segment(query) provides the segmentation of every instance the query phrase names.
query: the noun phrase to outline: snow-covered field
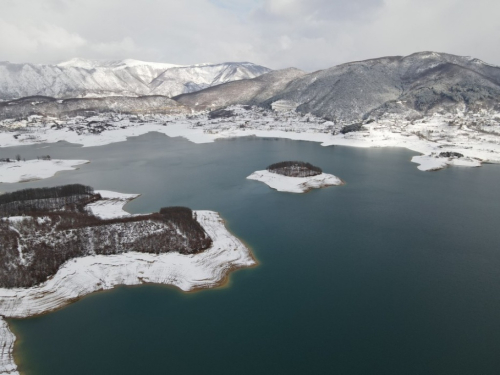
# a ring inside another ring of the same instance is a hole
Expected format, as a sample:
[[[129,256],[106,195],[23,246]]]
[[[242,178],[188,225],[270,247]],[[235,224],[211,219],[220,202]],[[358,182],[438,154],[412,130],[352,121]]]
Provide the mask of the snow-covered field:
[[[192,255],[183,255],[176,253],[153,254],[132,252],[109,256],[99,255],[73,259],[65,263],[53,277],[41,284],[31,288],[0,288],[0,374],[17,374],[16,367],[12,355],[14,337],[3,318],[15,317],[22,318],[40,314],[57,309],[77,299],[94,292],[113,288],[118,285],[134,285],[146,283],[156,283],[174,285],[185,291],[214,287],[223,284],[231,270],[253,266],[255,262],[249,249],[226,229],[223,221],[218,213],[210,211],[195,211],[198,220],[213,241],[212,247],[200,253]],[[95,204],[90,207],[93,213],[104,218],[129,215],[120,207],[138,195],[122,194],[105,191],[98,191],[104,198],[101,204]]]
[[[138,194],[126,194],[103,190],[98,190],[94,193],[100,194],[102,199],[89,204],[85,206],[91,211],[93,215],[97,216],[103,219],[119,218],[127,216],[131,216],[131,214],[123,210],[123,207],[130,201],[138,197]]]
[[[53,159],[51,160],[34,160],[22,161],[0,162],[0,183],[13,183],[30,181],[48,178],[54,176],[57,172],[77,169],[76,166],[88,163],[88,160],[61,160]]]
[[[331,186],[342,185],[343,181],[334,175],[322,173],[316,176],[304,177],[291,177],[285,176],[265,170],[257,171],[248,176],[247,179],[256,180],[264,183],[275,190],[283,192],[298,193],[304,193],[315,188],[321,188]]]
[[[195,143],[213,142],[218,139],[247,136],[278,138],[319,142],[324,146],[337,145],[360,147],[403,147],[428,156],[446,151],[459,152],[467,159],[477,163],[487,162],[500,163],[500,113],[485,110],[473,113],[464,111],[453,114],[442,114],[438,113],[416,120],[409,120],[399,115],[388,115],[376,121],[364,124],[362,130],[345,134],[341,133],[343,125],[322,119],[308,114],[304,115],[291,111],[281,111],[277,112],[256,107],[249,109],[243,106],[233,106],[226,108],[234,113],[233,117],[210,119],[207,112],[201,112],[188,115],[121,115],[113,114],[90,117],[74,117],[63,120],[37,116],[32,116],[25,121],[7,120],[0,121],[0,147],[5,147],[46,142],[51,143],[63,140],[68,142],[80,144],[86,147],[103,145],[124,141],[129,137],[136,136],[155,131],[171,137],[184,137]],[[98,132],[92,129],[92,121],[106,124],[106,130]]]

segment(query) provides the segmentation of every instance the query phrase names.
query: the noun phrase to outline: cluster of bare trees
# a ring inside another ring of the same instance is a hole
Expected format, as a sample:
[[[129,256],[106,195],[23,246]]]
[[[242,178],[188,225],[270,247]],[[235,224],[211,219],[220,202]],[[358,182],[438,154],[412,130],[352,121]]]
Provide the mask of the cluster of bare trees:
[[[89,203],[89,199],[94,200],[98,198],[95,195],[92,187],[79,184],[71,184],[62,186],[47,188],[26,189],[10,193],[0,195],[0,216],[4,217],[9,216],[17,216],[29,214],[35,212],[42,212],[73,208],[80,208]]]
[[[175,206],[171,207],[167,207],[161,208],[159,212],[162,217],[164,221],[171,223],[177,227],[181,232],[194,234],[194,238],[202,239],[205,235],[205,240],[210,242],[204,242],[199,245],[203,246],[207,245],[208,248],[211,244],[211,239],[210,239],[201,225],[196,219],[195,215],[191,209],[187,207]]]
[[[212,246],[212,241],[197,220],[191,209],[184,207],[164,207],[158,213],[105,220],[94,216],[85,210],[67,210],[67,199],[74,197],[80,202],[91,199],[100,199],[89,186],[77,185],[68,185],[54,188],[29,189],[0,196],[0,206],[18,203],[18,211],[22,211],[22,202],[31,202],[32,206],[23,206],[30,214],[22,220],[13,222],[0,217],[0,287],[29,287],[40,283],[56,273],[60,266],[70,259],[87,255],[98,254],[107,255],[133,251],[159,254],[174,251],[186,254],[198,253]],[[56,210],[47,210],[49,206],[57,206]],[[46,204],[45,201],[57,202],[57,204]],[[61,203],[66,209],[61,210]]]
[[[322,173],[322,169],[311,164],[306,162],[298,161],[285,161],[273,164],[267,167],[267,171],[274,173],[290,177],[307,177],[314,176],[318,175]]]
[[[42,156],[37,156],[37,159],[40,160],[51,160],[51,156],[49,155],[44,155]],[[19,162],[22,160],[25,161],[27,160],[24,158],[19,154],[17,154],[15,158],[16,161]],[[0,162],[13,162],[14,160],[10,158],[0,158]]]
[[[230,110],[221,109],[217,109],[209,112],[208,117],[210,119],[223,118],[227,118],[234,117],[234,111]]]
[[[340,131],[341,134],[348,134],[346,133],[361,131],[363,128],[363,124],[361,123],[354,123],[356,124],[347,125],[343,126]]]
[[[460,158],[464,156],[463,154],[456,152],[442,152],[438,155],[441,157],[452,158]]]
[[[9,163],[10,162],[15,162],[13,161],[15,160],[8,157],[6,158],[0,158],[0,162],[5,162]],[[26,161],[26,159],[21,157],[20,153],[19,155],[18,153],[15,158],[15,159],[17,162],[22,161],[20,160]]]

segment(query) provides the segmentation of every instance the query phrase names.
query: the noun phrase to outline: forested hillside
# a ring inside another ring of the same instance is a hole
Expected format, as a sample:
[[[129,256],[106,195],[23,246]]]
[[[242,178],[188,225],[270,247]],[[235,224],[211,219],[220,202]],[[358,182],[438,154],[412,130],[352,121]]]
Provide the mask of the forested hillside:
[[[89,203],[102,199],[91,187],[80,185],[68,185],[52,188],[28,189],[0,196],[0,283],[0,287],[29,287],[40,283],[56,273],[63,263],[73,258],[97,254],[108,255],[133,251],[158,254],[169,252],[177,252],[185,254],[197,253],[211,247],[212,241],[198,221],[192,210],[185,207],[164,207],[157,213],[108,219],[102,219],[92,214],[86,207]]]

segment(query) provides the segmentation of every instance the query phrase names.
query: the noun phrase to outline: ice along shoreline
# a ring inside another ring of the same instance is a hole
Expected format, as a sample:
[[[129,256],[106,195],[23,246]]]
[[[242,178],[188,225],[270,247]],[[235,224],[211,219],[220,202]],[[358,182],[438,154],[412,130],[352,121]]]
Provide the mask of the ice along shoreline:
[[[45,282],[31,288],[0,288],[0,375],[19,375],[13,356],[15,337],[8,327],[5,318],[26,318],[54,311],[95,292],[111,289],[119,285],[161,284],[176,286],[183,291],[188,292],[220,286],[226,283],[231,272],[237,269],[255,266],[256,262],[249,248],[227,230],[223,220],[218,213],[211,211],[194,211],[199,222],[213,241],[212,247],[198,254],[184,255],[177,253],[151,254],[147,253],[130,252],[114,255],[101,255],[89,256],[73,259],[65,263],[56,274]],[[93,213],[106,218],[131,215],[121,209],[125,204],[139,195],[132,194],[122,194],[105,191],[99,191],[105,200],[98,205],[89,206]]]

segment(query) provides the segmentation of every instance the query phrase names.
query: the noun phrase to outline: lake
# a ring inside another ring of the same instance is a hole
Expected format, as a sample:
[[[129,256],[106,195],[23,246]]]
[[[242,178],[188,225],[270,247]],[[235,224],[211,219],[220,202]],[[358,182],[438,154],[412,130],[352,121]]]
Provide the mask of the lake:
[[[77,171],[63,172],[50,179],[20,184],[0,184],[0,191],[75,183],[87,184],[96,188],[143,195],[125,207],[135,214],[155,211],[171,204],[218,211],[227,222],[228,229],[251,247],[260,266],[234,272],[226,287],[186,294],[172,287],[157,285],[123,287],[91,295],[58,311],[29,319],[9,321],[18,338],[14,354],[22,372],[29,375],[94,374],[349,374],[497,374],[500,370],[500,198],[500,165],[486,165],[480,168],[450,168],[437,172],[420,172],[410,160],[415,153],[404,149],[360,149],[278,139],[242,138],[197,145],[182,139],[151,133],[122,142],[100,147],[85,148],[65,143],[0,149],[0,157],[13,157],[18,153],[27,159],[46,154],[56,158],[92,160]],[[305,194],[280,193],[261,183],[245,179],[250,173],[282,160],[305,160],[346,181],[344,186],[315,190]]]

